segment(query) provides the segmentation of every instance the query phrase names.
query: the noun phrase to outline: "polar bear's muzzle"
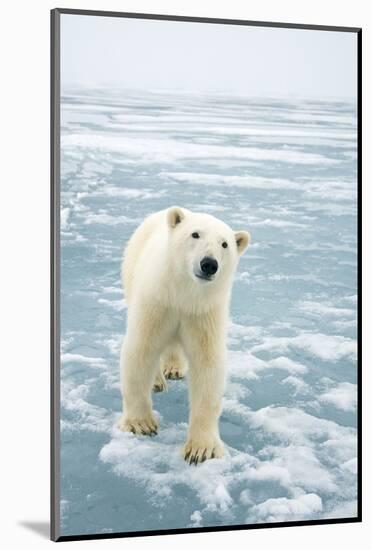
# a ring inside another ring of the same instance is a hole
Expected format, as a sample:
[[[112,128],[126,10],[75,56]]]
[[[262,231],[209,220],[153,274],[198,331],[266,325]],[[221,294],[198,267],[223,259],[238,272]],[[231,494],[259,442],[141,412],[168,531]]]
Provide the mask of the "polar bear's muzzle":
[[[218,269],[218,264],[217,260],[211,257],[207,256],[200,261],[200,272],[195,274],[198,278],[209,281],[211,281],[216,273]]]

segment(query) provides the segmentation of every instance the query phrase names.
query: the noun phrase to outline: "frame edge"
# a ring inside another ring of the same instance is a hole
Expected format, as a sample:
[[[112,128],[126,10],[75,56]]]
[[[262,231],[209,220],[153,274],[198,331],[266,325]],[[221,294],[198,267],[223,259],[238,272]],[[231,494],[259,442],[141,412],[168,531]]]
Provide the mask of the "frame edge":
[[[51,477],[50,484],[50,540],[57,541],[60,537],[60,468],[59,459],[60,443],[59,414],[60,393],[59,374],[60,353],[59,344],[59,252],[59,162],[60,155],[59,148],[60,142],[59,133],[60,71],[60,10],[56,9],[50,11],[51,20],[50,27],[50,119],[50,243],[51,264],[50,283],[50,301],[51,305],[50,312],[50,376],[51,380],[50,393],[51,406],[50,415],[50,473]]]
[[[257,21],[238,19],[218,18],[214,18],[191,16],[184,16],[168,14],[139,13],[135,12],[123,12],[99,10],[89,10],[70,8],[54,8],[59,14],[108,17],[115,17],[158,20],[179,21],[201,23],[238,25],[283,28],[302,29],[323,31],[346,32],[358,32],[362,29],[359,27],[354,27],[330,25],[306,24],[298,23],[280,22]]]

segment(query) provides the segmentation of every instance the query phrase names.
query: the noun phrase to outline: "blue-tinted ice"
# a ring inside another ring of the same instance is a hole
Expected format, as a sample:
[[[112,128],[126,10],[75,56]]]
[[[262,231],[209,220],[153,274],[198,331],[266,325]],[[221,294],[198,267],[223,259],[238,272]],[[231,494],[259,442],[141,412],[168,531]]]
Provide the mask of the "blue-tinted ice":
[[[62,94],[61,225],[62,440],[61,449],[62,535],[68,535],[345,517],[356,516],[356,261],[356,104],[341,101],[248,99],[234,96],[74,89]],[[158,437],[152,439],[121,433],[114,426],[122,408],[119,387],[119,350],[127,316],[120,284],[120,265],[123,248],[136,226],[150,213],[174,204],[216,215],[236,229],[249,229],[253,243],[241,260],[233,291],[229,340],[229,379],[220,426],[230,456],[192,467],[183,462],[179,450],[185,439],[187,424],[187,382],[170,380],[168,393],[154,394],[154,406],[162,421]]]

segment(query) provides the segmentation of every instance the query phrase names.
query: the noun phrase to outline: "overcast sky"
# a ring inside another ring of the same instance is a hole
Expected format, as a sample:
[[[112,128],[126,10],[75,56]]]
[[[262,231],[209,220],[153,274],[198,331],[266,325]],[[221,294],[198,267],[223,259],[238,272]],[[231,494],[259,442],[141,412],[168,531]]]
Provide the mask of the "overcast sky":
[[[355,33],[336,32],[196,23],[72,15],[62,14],[61,19],[61,50],[62,88],[70,85],[127,87],[132,88],[229,92],[253,96],[272,96],[343,97],[356,98],[356,63],[357,41]]]

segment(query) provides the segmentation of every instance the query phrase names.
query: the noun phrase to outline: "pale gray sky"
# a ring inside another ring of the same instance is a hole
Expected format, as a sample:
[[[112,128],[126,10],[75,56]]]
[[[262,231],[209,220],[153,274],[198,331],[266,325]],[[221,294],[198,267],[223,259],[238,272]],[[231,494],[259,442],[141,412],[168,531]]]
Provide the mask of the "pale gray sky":
[[[127,87],[151,90],[158,89],[229,92],[253,96],[272,96],[343,97],[356,98],[356,81],[357,39],[355,33],[321,31],[195,23],[171,21],[145,20],[61,14],[61,64],[63,89],[70,85]]]

